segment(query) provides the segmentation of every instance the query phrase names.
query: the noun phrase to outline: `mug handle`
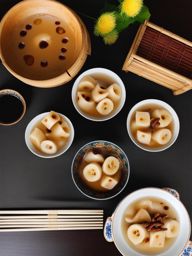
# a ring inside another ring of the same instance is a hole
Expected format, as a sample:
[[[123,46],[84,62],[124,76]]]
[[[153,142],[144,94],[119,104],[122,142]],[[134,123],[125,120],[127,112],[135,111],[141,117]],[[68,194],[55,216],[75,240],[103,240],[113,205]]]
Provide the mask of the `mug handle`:
[[[104,237],[107,242],[113,242],[114,240],[113,241],[112,226],[112,222],[113,214],[112,216],[107,218],[104,226]],[[182,256],[192,256],[192,241],[189,241],[183,250],[183,252],[179,255]],[[174,196],[179,200],[180,200],[180,196],[178,192],[174,189],[166,187],[162,189],[168,192]]]

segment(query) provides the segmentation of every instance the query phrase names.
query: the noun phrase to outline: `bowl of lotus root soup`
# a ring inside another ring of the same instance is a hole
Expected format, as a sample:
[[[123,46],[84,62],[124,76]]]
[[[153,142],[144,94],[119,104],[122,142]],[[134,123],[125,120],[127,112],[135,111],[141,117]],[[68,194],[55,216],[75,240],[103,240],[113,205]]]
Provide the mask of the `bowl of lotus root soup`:
[[[79,76],[76,80],[73,86],[72,93],[72,98],[73,104],[75,108],[78,112],[80,114],[87,119],[94,121],[105,121],[110,119],[117,115],[120,112],[124,105],[126,97],[126,93],[124,83],[118,75],[112,71],[104,68],[94,68],[86,71]]]
[[[191,231],[191,225],[189,216],[184,206],[179,199],[169,192],[165,190],[157,188],[145,188],[136,191],[130,194],[122,200],[115,210],[114,214],[110,217],[112,233],[112,239],[120,253],[125,256],[146,256],[150,255],[161,256],[179,256],[189,240]]]

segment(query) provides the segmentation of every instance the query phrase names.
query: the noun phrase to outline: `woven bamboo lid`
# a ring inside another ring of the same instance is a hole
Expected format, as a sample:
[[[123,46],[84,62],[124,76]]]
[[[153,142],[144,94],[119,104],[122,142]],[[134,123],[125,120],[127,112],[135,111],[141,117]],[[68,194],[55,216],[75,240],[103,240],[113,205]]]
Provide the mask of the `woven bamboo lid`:
[[[22,1],[10,9],[4,17],[0,25],[0,56],[5,67],[16,77],[25,83],[38,87],[48,88],[61,85],[72,79],[79,71],[83,65],[90,51],[90,43],[88,34],[84,25],[78,16],[69,8],[55,1],[45,0],[29,0],[27,1]]]

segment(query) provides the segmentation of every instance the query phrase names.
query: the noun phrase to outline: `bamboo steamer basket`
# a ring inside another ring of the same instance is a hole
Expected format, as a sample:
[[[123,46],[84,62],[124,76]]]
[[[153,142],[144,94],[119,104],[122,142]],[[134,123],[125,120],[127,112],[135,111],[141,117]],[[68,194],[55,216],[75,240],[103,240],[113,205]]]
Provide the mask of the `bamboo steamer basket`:
[[[127,72],[129,71],[170,89],[173,91],[174,95],[178,95],[188,91],[192,89],[192,42],[185,39],[148,21],[141,25],[138,31],[131,48],[127,56],[123,66],[123,70]]]
[[[85,63],[87,57],[91,52],[91,48],[89,36],[86,27],[76,13],[64,5],[56,1],[48,0],[24,0],[12,7],[4,16],[0,24],[0,57],[4,66],[6,67],[8,71],[18,79],[25,83],[36,87],[49,88],[59,86],[68,82],[75,77]]]

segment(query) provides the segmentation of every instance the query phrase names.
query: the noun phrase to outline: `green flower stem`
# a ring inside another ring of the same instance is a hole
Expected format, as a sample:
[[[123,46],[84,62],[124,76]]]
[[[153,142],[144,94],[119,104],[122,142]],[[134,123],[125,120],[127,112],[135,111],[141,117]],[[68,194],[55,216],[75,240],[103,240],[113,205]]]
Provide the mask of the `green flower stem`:
[[[97,20],[97,18],[95,18],[86,14],[83,13],[79,11],[76,12],[80,14],[80,15],[90,19],[94,21],[95,23]]]

